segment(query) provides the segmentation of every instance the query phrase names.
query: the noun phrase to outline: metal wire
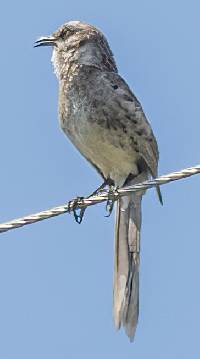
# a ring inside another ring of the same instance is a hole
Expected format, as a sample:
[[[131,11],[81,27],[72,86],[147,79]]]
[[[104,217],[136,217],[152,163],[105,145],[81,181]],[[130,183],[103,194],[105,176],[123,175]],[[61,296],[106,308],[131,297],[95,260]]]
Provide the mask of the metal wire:
[[[158,185],[160,186],[167,183],[189,177],[196,174],[200,173],[200,165],[192,167],[183,170],[158,177],[156,179],[143,182],[135,185],[122,188],[115,191],[111,194],[106,191],[101,194],[97,195],[87,198],[80,198],[74,199],[70,201],[66,204],[56,207],[31,215],[12,220],[6,223],[0,224],[0,233],[2,233],[14,229],[27,225],[49,218],[57,216],[64,213],[69,213],[72,211],[85,208],[89,206],[104,202],[109,199],[116,200],[120,197],[128,194],[131,192],[135,192],[141,190],[146,190],[150,188],[154,187]]]

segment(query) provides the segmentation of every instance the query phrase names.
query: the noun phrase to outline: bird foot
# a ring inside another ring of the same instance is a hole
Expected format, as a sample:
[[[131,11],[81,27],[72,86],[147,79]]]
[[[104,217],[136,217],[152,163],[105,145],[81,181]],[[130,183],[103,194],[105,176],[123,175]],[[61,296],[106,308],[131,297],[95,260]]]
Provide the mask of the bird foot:
[[[108,186],[108,199],[106,203],[106,210],[108,214],[104,217],[108,217],[111,215],[114,205],[115,200],[114,199],[114,194],[118,188],[114,186],[113,181],[109,179],[105,181],[104,181],[98,188],[87,197],[87,199],[91,197],[102,193],[105,187]],[[78,197],[70,201],[68,205],[68,212],[71,213],[72,211],[76,222],[79,224],[82,222],[86,208],[81,208],[80,206],[81,202],[85,199],[82,197],[78,196]]]
[[[110,217],[111,214],[113,210],[115,201],[114,196],[114,194],[117,190],[119,188],[112,185],[109,185],[108,195],[108,199],[106,203],[106,210],[108,214],[104,217]]]
[[[83,219],[86,208],[78,208],[78,207],[83,199],[85,198],[83,197],[77,197],[77,198],[69,202],[69,206],[68,207],[69,213],[73,212],[74,217],[76,222],[80,225]],[[72,204],[73,202],[73,206]]]

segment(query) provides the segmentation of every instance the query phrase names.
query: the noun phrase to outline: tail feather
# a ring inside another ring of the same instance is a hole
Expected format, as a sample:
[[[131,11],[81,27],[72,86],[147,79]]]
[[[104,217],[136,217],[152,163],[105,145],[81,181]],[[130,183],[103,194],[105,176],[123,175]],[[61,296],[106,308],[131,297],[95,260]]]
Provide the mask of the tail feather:
[[[139,263],[140,241],[141,215],[141,203],[143,192],[136,192],[128,196],[123,197],[119,199],[117,205],[116,222],[115,245],[114,281],[113,306],[113,312],[115,325],[118,330],[122,323],[128,336],[129,336],[130,340],[133,340],[135,333],[138,320],[139,310]],[[142,179],[141,175],[129,183],[130,184],[136,183],[145,179],[144,174]]]

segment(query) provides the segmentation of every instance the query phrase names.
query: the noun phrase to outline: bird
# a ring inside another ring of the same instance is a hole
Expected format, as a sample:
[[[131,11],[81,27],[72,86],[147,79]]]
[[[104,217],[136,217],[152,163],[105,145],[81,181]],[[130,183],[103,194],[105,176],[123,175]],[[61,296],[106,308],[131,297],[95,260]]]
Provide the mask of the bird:
[[[59,84],[59,121],[61,129],[72,143],[97,171],[103,179],[103,186],[107,185],[116,188],[133,185],[157,176],[159,155],[157,141],[140,103],[125,81],[119,74],[115,60],[106,38],[101,31],[94,26],[81,21],[68,21],[51,35],[40,37],[35,43],[35,47],[46,46],[51,46],[53,50],[52,59],[55,74]],[[139,271],[140,249],[141,215],[141,203],[144,192],[141,190],[119,198],[116,207],[113,295],[113,317],[116,330],[123,326],[128,337],[132,342],[135,335],[139,314]],[[162,198],[159,187],[156,187],[161,204]]]

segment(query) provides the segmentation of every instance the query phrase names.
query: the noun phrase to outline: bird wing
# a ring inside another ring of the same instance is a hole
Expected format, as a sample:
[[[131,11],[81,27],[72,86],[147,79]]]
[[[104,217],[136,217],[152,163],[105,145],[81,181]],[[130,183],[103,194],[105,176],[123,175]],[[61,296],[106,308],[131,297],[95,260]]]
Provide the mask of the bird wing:
[[[113,121],[115,126],[123,126],[123,125],[127,127],[127,136],[134,138],[134,142],[138,153],[145,162],[145,163],[148,168],[150,173],[153,177],[157,177],[157,169],[159,156],[158,147],[156,140],[150,125],[145,115],[140,103],[129,87],[119,74],[112,72],[103,72],[102,76],[104,80],[104,87],[106,84],[106,91],[108,94],[108,89],[110,86],[110,96],[108,96],[108,100],[105,106],[119,107],[124,113],[123,117],[120,112],[117,115],[117,109],[114,113],[115,119],[114,117]],[[111,110],[110,113],[113,113]]]

